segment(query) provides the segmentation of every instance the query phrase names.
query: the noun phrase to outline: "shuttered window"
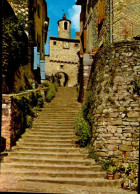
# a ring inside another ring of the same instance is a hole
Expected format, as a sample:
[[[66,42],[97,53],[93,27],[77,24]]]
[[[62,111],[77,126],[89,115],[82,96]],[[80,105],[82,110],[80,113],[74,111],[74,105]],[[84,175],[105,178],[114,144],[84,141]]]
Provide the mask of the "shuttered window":
[[[37,47],[34,47],[34,64],[33,69],[36,70],[39,66],[40,68],[40,54],[37,50]]]
[[[36,70],[37,68],[37,47],[34,47],[34,62],[33,69]]]
[[[45,80],[46,79],[45,68],[45,60],[40,60],[40,70],[41,80]]]
[[[98,24],[101,24],[103,20],[105,15],[104,4],[104,0],[98,0]]]

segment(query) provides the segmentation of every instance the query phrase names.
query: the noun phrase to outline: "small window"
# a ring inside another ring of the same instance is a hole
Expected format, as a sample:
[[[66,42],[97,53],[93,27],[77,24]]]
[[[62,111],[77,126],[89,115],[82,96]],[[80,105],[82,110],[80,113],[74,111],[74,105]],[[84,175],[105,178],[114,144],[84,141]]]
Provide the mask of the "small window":
[[[37,14],[40,19],[40,5],[38,3],[37,8]]]
[[[53,45],[56,45],[56,41],[53,41]]]
[[[64,65],[60,65],[60,69],[63,69],[64,67]]]
[[[75,47],[78,47],[78,44],[76,42]]]
[[[64,22],[64,30],[67,30],[67,24],[68,26],[67,22]]]

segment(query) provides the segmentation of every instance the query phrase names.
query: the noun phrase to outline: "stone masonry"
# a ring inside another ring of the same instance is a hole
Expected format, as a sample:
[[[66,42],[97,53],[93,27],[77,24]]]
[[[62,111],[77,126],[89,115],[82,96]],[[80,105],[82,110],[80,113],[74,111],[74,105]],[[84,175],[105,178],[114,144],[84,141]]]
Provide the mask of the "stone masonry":
[[[100,157],[105,157],[113,155],[117,157],[122,155],[122,152],[126,152],[127,157],[131,160],[138,161],[139,153],[139,140],[140,114],[139,116],[140,102],[139,98],[140,90],[140,62],[139,58],[140,48],[140,41],[134,41],[132,42],[123,42],[114,44],[114,45],[103,48],[98,51],[95,57],[94,63],[92,67],[92,77],[90,80],[89,90],[93,91],[94,104],[93,115],[95,123],[94,122],[94,127],[96,131],[97,138],[94,145],[97,153]]]

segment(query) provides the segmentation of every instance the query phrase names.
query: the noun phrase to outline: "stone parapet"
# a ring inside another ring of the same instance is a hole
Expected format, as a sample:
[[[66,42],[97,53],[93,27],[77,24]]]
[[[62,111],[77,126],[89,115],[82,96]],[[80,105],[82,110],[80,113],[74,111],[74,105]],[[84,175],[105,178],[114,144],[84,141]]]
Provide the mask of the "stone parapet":
[[[6,149],[10,149],[11,148],[13,143],[12,140],[12,130],[15,130],[13,129],[12,128],[13,116],[12,112],[15,110],[12,110],[12,101],[13,97],[25,96],[23,95],[28,94],[32,94],[33,91],[40,91],[43,97],[44,102],[46,99],[46,89],[40,89],[38,90],[29,90],[29,91],[16,94],[3,94],[2,97],[2,124],[1,135],[4,140],[5,138],[6,145],[1,145],[6,147]]]

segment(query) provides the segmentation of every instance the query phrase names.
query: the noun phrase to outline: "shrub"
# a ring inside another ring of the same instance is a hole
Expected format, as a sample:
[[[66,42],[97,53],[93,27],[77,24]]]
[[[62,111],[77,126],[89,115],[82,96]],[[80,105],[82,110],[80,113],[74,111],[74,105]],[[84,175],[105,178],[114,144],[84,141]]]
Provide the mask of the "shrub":
[[[88,91],[86,95],[85,105],[84,103],[82,110],[83,108],[83,116],[85,120],[89,123],[90,127],[92,127],[94,122],[94,118],[92,113],[93,113],[94,108],[95,104],[94,94],[93,91]]]
[[[44,87],[49,87],[51,85],[50,81],[46,80],[45,82],[40,85]]]
[[[13,130],[12,131],[12,137],[13,143],[19,138],[21,134],[23,134],[25,130],[28,126],[29,129],[32,125],[33,118],[37,116],[37,112],[39,109],[39,108],[43,107],[43,97],[40,91],[35,91],[33,92],[28,94],[18,95],[13,97],[12,100],[12,123],[11,125]]]
[[[40,91],[37,92],[37,97],[38,101],[37,102],[37,106],[40,108],[42,108],[44,103],[43,98],[43,97]]]
[[[54,85],[50,85],[49,88],[49,89],[46,96],[46,101],[49,102],[54,98],[56,91]]]
[[[95,152],[94,147],[90,144],[88,147],[88,158],[92,158],[93,159],[97,162],[99,161],[99,158]]]
[[[27,128],[31,128],[32,126],[32,122],[33,120],[31,116],[27,115],[26,118],[26,126]]]
[[[83,116],[81,112],[76,119],[75,124],[76,122],[76,135],[78,136],[78,140],[77,142],[80,146],[81,147],[85,147],[90,144],[91,138],[91,133],[92,135],[91,130],[91,129],[89,125],[85,119],[84,120]]]

